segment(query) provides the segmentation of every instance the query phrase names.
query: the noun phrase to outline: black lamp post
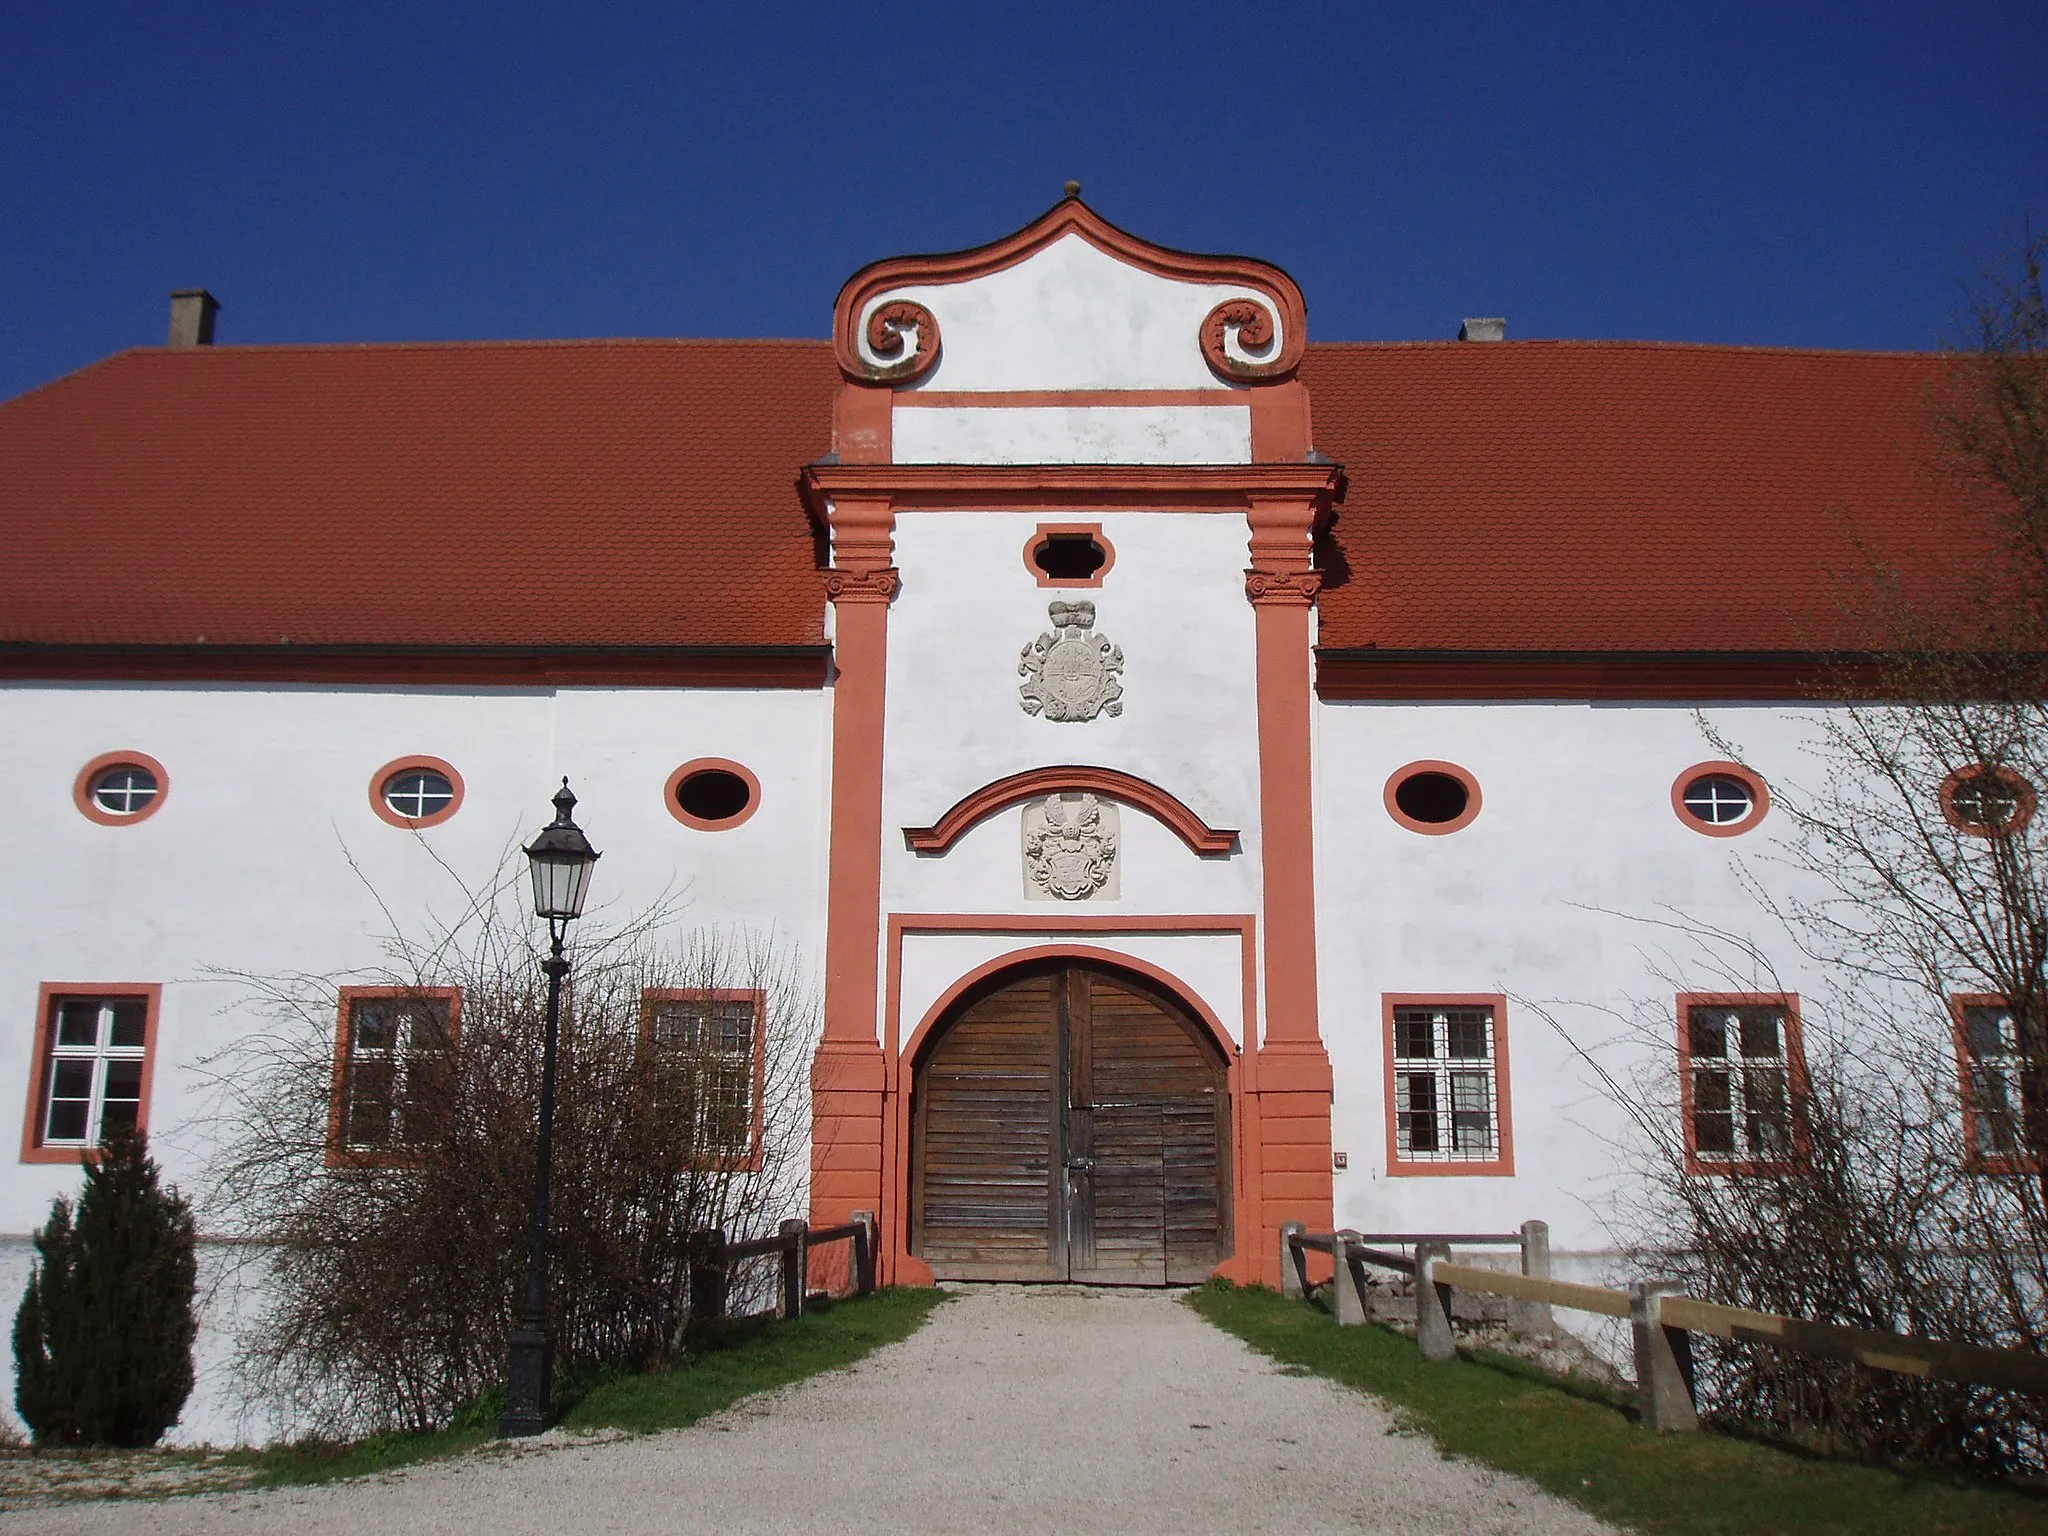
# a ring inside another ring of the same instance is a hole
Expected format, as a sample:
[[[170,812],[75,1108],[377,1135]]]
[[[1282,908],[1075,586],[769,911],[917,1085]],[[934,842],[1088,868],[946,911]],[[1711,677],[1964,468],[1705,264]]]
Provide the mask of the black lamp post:
[[[557,816],[524,851],[529,860],[536,914],[549,922],[552,954],[541,965],[549,981],[526,1287],[517,1325],[510,1335],[506,1407],[497,1424],[501,1438],[540,1434],[547,1426],[548,1394],[552,1368],[552,1345],[547,1319],[549,1185],[561,990],[570,965],[563,955],[567,923],[581,916],[594,863],[600,856],[571,818],[576,801],[566,778],[553,800]]]

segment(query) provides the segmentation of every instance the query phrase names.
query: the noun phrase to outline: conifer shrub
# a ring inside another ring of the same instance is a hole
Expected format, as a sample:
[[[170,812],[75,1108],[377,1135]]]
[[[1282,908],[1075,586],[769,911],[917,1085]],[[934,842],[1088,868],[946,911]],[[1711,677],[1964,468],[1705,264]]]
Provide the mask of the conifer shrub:
[[[85,1186],[76,1206],[61,1196],[33,1240],[37,1256],[14,1326],[18,1411],[39,1445],[141,1447],[153,1444],[175,1422],[194,1384],[196,1262],[194,1221],[177,1189],[164,1189],[142,1134],[124,1133],[112,1138],[84,1168]]]

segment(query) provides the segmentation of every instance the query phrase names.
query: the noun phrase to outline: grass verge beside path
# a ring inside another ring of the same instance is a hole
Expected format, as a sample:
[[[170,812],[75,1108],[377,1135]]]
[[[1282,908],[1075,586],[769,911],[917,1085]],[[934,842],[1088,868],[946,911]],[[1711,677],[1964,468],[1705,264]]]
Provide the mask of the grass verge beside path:
[[[791,1323],[765,1322],[737,1324],[725,1345],[693,1356],[678,1370],[603,1378],[586,1389],[561,1417],[561,1426],[577,1432],[613,1428],[642,1433],[687,1426],[743,1398],[853,1363],[877,1348],[909,1336],[946,1296],[938,1290],[894,1288],[822,1306]],[[493,1394],[466,1411],[449,1429],[426,1434],[380,1436],[344,1445],[289,1445],[252,1453],[257,1471],[248,1486],[302,1485],[370,1474],[477,1449],[493,1439],[502,1394]]]
[[[1188,1304],[1206,1319],[1272,1358],[1381,1397],[1447,1452],[1518,1474],[1602,1517],[1656,1536],[1981,1536],[2048,1536],[2048,1497],[1928,1472],[1907,1472],[1835,1462],[1713,1432],[1660,1437],[1640,1428],[1622,1400],[1591,1384],[1558,1381],[1528,1363],[1477,1351],[1440,1365],[1424,1362],[1414,1341],[1376,1325],[1340,1329],[1321,1307],[1285,1300],[1273,1291],[1212,1284],[1190,1294]]]
[[[562,1419],[568,1429],[620,1428],[640,1433],[687,1426],[745,1397],[853,1363],[879,1347],[910,1336],[947,1294],[934,1289],[890,1288],[863,1299],[842,1301],[792,1322],[763,1325],[747,1336],[733,1338],[721,1349],[695,1357],[687,1369],[618,1378],[591,1389]]]

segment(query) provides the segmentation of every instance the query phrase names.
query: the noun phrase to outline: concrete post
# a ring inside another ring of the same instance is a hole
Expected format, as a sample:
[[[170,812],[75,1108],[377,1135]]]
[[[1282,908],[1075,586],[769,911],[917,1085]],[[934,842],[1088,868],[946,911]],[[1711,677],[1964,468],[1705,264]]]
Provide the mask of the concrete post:
[[[1524,1276],[1548,1280],[1552,1275],[1548,1224],[1542,1221],[1533,1220],[1522,1223],[1521,1269]],[[1525,1334],[1551,1336],[1555,1328],[1551,1305],[1547,1302],[1524,1300],[1519,1305],[1520,1328]]]
[[[1700,1427],[1693,1395],[1693,1365],[1689,1334],[1660,1324],[1659,1297],[1679,1290],[1675,1284],[1633,1281],[1628,1285],[1641,1423],[1656,1433],[1693,1432]]]
[[[1347,1230],[1335,1233],[1332,1240],[1333,1274],[1333,1309],[1336,1322],[1341,1326],[1362,1325],[1368,1321],[1360,1267],[1348,1254],[1348,1244],[1357,1239],[1357,1233]]]
[[[1417,1313],[1417,1340],[1425,1360],[1444,1361],[1456,1357],[1456,1343],[1451,1321],[1451,1287],[1435,1284],[1432,1267],[1437,1260],[1449,1261],[1451,1251],[1446,1243],[1417,1244],[1415,1284]]]
[[[794,1320],[802,1315],[806,1274],[805,1237],[808,1226],[802,1219],[792,1218],[779,1223],[778,1234],[791,1244],[781,1252],[781,1285],[782,1297],[781,1314],[784,1320]]]
[[[863,1296],[871,1294],[876,1289],[876,1269],[878,1226],[874,1212],[854,1211],[851,1220],[862,1229],[854,1244],[853,1280],[855,1293]]]
[[[1283,1222],[1279,1229],[1281,1294],[1286,1299],[1303,1300],[1306,1296],[1306,1259],[1294,1247],[1289,1238],[1305,1233],[1306,1227],[1301,1221]]]

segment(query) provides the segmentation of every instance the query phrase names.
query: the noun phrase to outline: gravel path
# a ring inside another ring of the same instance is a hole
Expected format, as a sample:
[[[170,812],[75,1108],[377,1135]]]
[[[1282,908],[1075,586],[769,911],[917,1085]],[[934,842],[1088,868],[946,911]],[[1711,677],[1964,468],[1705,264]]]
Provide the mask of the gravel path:
[[[691,1533],[1002,1533],[1361,1532],[1544,1535],[1612,1530],[1517,1478],[1443,1458],[1426,1439],[1399,1433],[1378,1403],[1316,1378],[1288,1374],[1162,1293],[977,1286],[938,1310],[918,1333],[850,1368],[742,1404],[689,1430],[599,1443],[545,1444],[418,1467],[378,1479],[314,1489],[149,1502],[48,1506],[0,1515],[0,1532],[171,1535],[178,1532],[439,1533],[468,1536],[572,1532],[585,1536]]]

